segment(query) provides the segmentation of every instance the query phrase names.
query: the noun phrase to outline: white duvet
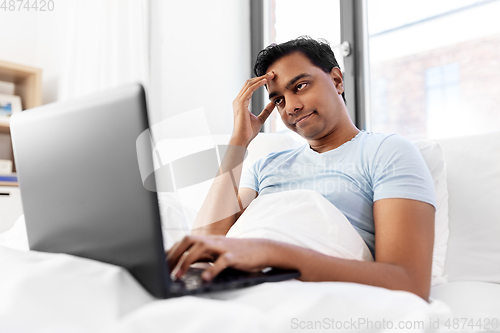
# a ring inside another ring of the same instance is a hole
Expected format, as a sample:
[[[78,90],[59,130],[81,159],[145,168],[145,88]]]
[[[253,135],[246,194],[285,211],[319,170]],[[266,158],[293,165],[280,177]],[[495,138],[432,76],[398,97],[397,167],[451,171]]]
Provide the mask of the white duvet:
[[[448,307],[438,300],[429,304],[414,294],[351,283],[330,282],[308,283],[295,280],[264,284],[244,289],[164,300],[155,300],[122,268],[107,264],[63,254],[50,254],[24,250],[26,237],[22,218],[12,230],[0,236],[0,332],[206,332],[377,332],[404,331],[423,332],[432,330],[432,323],[452,316]],[[283,202],[271,196],[256,199],[228,234],[235,237],[267,237],[306,246],[325,253],[361,260],[373,260],[361,238],[343,216],[320,200],[302,200],[306,197],[314,194],[302,192],[286,197]],[[292,223],[286,218],[269,220],[272,215],[266,214],[266,206],[269,211],[281,210],[285,215],[298,216],[299,212],[307,213],[309,224]],[[305,202],[315,202],[314,207]]]
[[[338,332],[366,332],[371,322],[375,332],[382,331],[384,322],[386,327],[419,322],[422,326],[414,332],[425,332],[424,327],[431,321],[450,315],[447,306],[437,301],[431,304],[408,292],[394,291],[351,283],[324,282],[320,283],[306,283],[294,280],[277,283],[268,283],[245,289],[164,300],[156,300],[149,296],[125,270],[115,266],[62,254],[51,254],[16,250],[0,246],[0,332],[128,332],[133,333],[166,332],[298,332],[316,323],[314,332],[331,331],[332,325],[344,325]]]
[[[245,238],[265,238],[288,243],[312,249],[325,254],[342,258],[369,261],[374,260],[365,242],[347,219],[339,210],[318,192],[311,190],[293,190],[260,196],[253,200],[245,211],[227,234],[228,237]]]

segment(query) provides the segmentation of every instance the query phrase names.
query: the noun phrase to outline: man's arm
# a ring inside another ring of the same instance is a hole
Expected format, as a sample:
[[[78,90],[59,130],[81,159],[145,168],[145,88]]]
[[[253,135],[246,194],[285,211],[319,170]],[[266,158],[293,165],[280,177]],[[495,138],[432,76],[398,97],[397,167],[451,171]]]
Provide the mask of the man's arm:
[[[376,257],[374,262],[366,262],[336,258],[298,249],[292,249],[289,254],[280,253],[284,258],[277,257],[278,262],[289,262],[293,257],[298,258],[297,263],[289,266],[299,269],[302,281],[340,281],[353,282],[382,287],[390,289],[411,291],[426,300],[428,300],[430,289],[433,245],[434,241],[434,217],[435,211],[432,205],[418,201],[406,199],[384,199],[374,202],[375,236]]]
[[[420,201],[405,199],[382,199],[374,203],[376,257],[374,262],[370,262],[342,259],[322,254],[318,252],[293,245],[261,239],[237,239],[188,236],[174,246],[168,253],[170,267],[175,267],[183,253],[189,248],[189,252],[180,263],[177,276],[181,276],[190,265],[207,254],[217,258],[213,266],[205,271],[204,279],[211,279],[228,266],[252,272],[268,266],[300,270],[302,281],[339,281],[352,282],[398,290],[410,291],[427,301],[429,296],[434,236],[434,217],[435,211],[432,205]]]
[[[257,196],[257,192],[249,188],[239,188],[233,185],[233,181],[238,185],[241,175],[241,163],[237,168],[233,169],[232,175],[228,172],[220,176],[216,177],[204,202],[195,220],[191,234],[194,235],[225,235],[249,205]]]
[[[225,235],[244,210],[257,195],[256,191],[247,188],[238,190],[241,176],[243,162],[246,149],[252,140],[256,137],[265,121],[274,109],[274,104],[270,102],[258,116],[253,115],[249,109],[250,100],[254,92],[273,78],[274,73],[269,73],[262,76],[247,80],[240,92],[233,102],[234,126],[231,138],[217,175],[195,220],[192,231],[192,235]]]

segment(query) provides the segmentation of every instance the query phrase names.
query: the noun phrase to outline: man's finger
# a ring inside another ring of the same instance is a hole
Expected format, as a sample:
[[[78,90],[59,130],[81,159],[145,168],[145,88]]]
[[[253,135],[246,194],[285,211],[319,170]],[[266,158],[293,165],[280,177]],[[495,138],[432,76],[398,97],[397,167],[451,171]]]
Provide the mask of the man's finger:
[[[246,81],[236,98],[240,97],[245,93],[249,86],[260,80],[263,80],[266,76],[267,75],[262,75],[264,76],[256,77],[252,78],[247,80]]]
[[[257,117],[261,122],[261,124],[265,124],[264,123],[273,111],[275,107],[274,103],[272,102],[270,102]]]
[[[178,246],[179,242],[175,242],[174,245],[172,245],[169,249],[165,251],[165,253],[168,257],[169,253],[170,253]]]
[[[265,84],[274,77],[274,72],[270,72],[258,77],[248,80],[244,87],[240,92],[241,93],[237,96],[247,99],[251,98],[251,95],[260,87]]]
[[[222,271],[231,265],[233,256],[233,254],[229,252],[227,252],[222,255],[218,257],[218,258],[211,267],[207,268],[202,274],[202,278],[206,281],[210,281]]]
[[[177,243],[168,251],[167,258],[170,270],[171,269],[175,267],[182,256],[195,242],[197,238],[193,236],[185,236],[181,241]]]
[[[190,265],[197,261],[201,258],[206,258],[206,254],[208,250],[209,246],[206,242],[202,241],[195,244],[190,248],[188,253],[182,259],[177,265],[177,267],[173,270],[176,271],[176,277],[180,277],[189,269]]]
[[[242,100],[249,100],[251,99],[254,92],[261,87],[265,85],[268,81],[267,79],[263,79],[263,80],[258,81],[253,84],[247,88],[240,98]]]
[[[252,78],[252,79],[247,80],[246,85],[244,85],[248,87],[260,81],[265,79],[268,80],[272,79],[274,76],[274,72],[270,72],[261,76]]]

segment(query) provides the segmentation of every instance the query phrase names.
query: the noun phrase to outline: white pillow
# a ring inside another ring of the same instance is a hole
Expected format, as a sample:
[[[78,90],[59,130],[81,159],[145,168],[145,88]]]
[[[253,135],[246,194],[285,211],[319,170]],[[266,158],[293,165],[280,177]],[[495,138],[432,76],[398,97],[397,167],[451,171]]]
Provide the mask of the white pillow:
[[[447,172],[448,188],[450,193],[449,202],[450,234],[449,238],[445,270],[450,282],[459,281],[478,281],[500,283],[500,131],[478,135],[459,137],[439,140],[447,165]]]
[[[290,136],[285,134],[265,133],[260,133],[250,144],[248,148],[248,152],[243,166],[244,168],[251,165],[261,158],[265,157],[269,154],[273,152],[281,151],[296,148],[300,146],[306,142],[301,143],[295,140]]]
[[[448,219],[448,200],[447,177],[446,165],[441,147],[435,142],[424,140],[414,142],[421,153],[431,173],[434,182],[436,194],[435,232],[432,269],[432,286],[438,285],[447,281],[447,279],[444,275],[444,270],[449,232]]]
[[[268,155],[269,153],[298,147],[302,144],[298,142],[289,136],[284,134],[278,134],[260,133],[250,144],[243,164],[243,168],[250,166],[259,159]],[[176,195],[180,201],[179,203],[191,210],[198,211],[200,208],[212,184],[213,178],[200,183],[179,189]],[[219,163],[223,157],[223,153],[230,139],[230,135],[212,135],[212,141],[217,147],[219,155]],[[161,155],[163,160],[167,160],[168,148],[169,143],[167,139],[158,142],[156,147]],[[173,239],[179,239],[177,234]]]

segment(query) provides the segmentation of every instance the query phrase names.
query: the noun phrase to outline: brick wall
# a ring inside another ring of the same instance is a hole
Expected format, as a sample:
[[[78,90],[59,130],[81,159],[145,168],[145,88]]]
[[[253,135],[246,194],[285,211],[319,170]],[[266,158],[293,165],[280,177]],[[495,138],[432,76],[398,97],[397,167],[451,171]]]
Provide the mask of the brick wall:
[[[500,34],[483,38],[379,63],[371,64],[372,104],[372,129],[377,132],[397,132],[412,140],[427,137],[433,137],[477,133],[484,131],[500,130]],[[437,124],[429,124],[427,112],[425,82],[425,70],[432,67],[445,65],[452,63],[458,63],[460,67],[460,102],[458,107],[451,110],[443,110],[442,118],[447,122],[441,121]],[[429,127],[439,128],[439,133],[430,130]]]

